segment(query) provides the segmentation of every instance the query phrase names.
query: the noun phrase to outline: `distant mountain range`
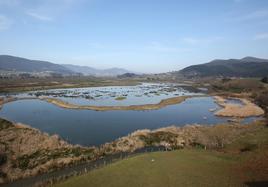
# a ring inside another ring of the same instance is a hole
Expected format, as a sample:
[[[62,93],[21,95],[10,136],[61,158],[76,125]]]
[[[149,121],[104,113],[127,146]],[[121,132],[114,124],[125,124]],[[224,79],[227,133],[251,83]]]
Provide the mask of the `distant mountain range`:
[[[101,77],[102,76],[117,76],[120,78],[128,78],[135,77],[137,73],[134,73],[128,70],[117,68],[103,69],[103,70],[90,67],[86,66],[82,66],[67,64],[57,64],[45,61],[33,60],[13,56],[5,55],[0,55],[0,74],[6,73],[6,72],[14,74],[26,73],[33,74],[36,76],[58,75],[58,74],[66,76],[73,75],[81,75]],[[241,59],[216,60],[203,64],[190,66],[183,69],[179,71],[172,72],[171,75],[187,77],[261,77],[268,76],[268,60],[252,57],[246,57]]]
[[[218,60],[214,60],[210,62],[203,64],[190,66],[183,69],[174,73],[178,75],[182,75],[186,77],[210,77],[208,76],[216,77],[214,76],[220,77],[218,76],[227,77],[263,77],[268,75],[268,61],[267,59],[263,59],[252,57],[244,57],[246,58],[238,59]]]
[[[130,73],[132,72],[125,69],[119,68],[100,69],[98,69],[86,66],[81,66],[68,64],[64,64],[63,66],[68,69],[74,71],[72,72],[80,73],[84,75],[90,75],[99,77],[100,76],[116,76],[128,73]]]
[[[0,70],[3,71],[19,72],[30,73],[47,72],[60,73],[58,74],[69,75],[75,73],[63,66],[45,61],[33,60],[12,56],[6,55],[0,55]]]
[[[62,65],[49,62],[46,61],[32,60],[24,58],[6,55],[0,55],[0,71],[3,72],[24,73],[36,74],[40,73],[45,74],[59,74],[68,76],[69,75],[79,75],[102,76],[116,76],[121,75],[127,73],[131,73],[131,71],[119,68],[114,68],[106,69],[102,70],[93,68],[86,66],[79,66],[75,65],[67,64]]]

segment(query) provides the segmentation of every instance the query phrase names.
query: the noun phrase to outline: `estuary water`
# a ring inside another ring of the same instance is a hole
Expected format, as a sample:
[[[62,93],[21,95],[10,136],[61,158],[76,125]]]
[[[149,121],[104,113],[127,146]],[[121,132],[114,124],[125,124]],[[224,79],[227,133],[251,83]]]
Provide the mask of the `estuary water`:
[[[214,101],[212,97],[192,97],[179,104],[171,105],[158,110],[138,111],[99,111],[85,110],[65,109],[37,99],[33,99],[19,100],[5,104],[0,111],[0,117],[13,121],[27,124],[44,132],[51,134],[58,134],[64,139],[73,144],[78,144],[86,146],[99,145],[116,139],[120,137],[125,136],[134,131],[140,129],[155,129],[172,125],[179,126],[183,126],[187,124],[217,124],[227,122],[228,118],[217,117],[209,110],[212,109],[220,108]],[[256,119],[254,118],[248,118],[243,121],[246,123]]]

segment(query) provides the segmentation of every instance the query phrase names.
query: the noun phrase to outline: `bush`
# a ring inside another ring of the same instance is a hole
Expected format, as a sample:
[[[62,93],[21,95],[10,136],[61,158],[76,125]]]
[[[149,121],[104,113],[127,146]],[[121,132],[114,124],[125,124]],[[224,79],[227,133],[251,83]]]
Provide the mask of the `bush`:
[[[257,145],[255,144],[249,144],[251,143],[244,145],[244,147],[240,149],[241,152],[245,152],[252,151],[256,149],[257,149]]]
[[[23,159],[20,159],[18,163],[18,167],[23,170],[26,170],[28,167],[30,160],[27,158]]]
[[[155,132],[147,135],[145,136],[143,135],[139,136],[140,139],[145,142],[146,145],[149,146],[160,143],[162,141],[164,141],[173,145],[174,144],[176,143],[176,139],[177,135],[170,132],[164,132],[158,131],[160,132]]]
[[[6,163],[7,159],[7,155],[5,154],[0,154],[0,166]]]
[[[257,93],[253,96],[255,96],[255,100],[259,106],[260,106],[266,110],[267,113],[268,101],[268,91],[262,91],[264,92]]]
[[[7,174],[1,171],[0,172],[0,178],[6,178],[7,176]]]
[[[4,119],[1,119],[0,117],[0,130],[6,129],[12,127],[13,126],[12,123]]]
[[[222,81],[224,83],[231,81],[231,79],[229,78],[223,78]]]
[[[266,83],[268,83],[268,77],[266,76],[265,78],[264,76],[261,80],[261,82]]]
[[[193,141],[195,142],[191,142],[190,145],[190,146],[200,149],[205,149],[206,146],[200,143]]]

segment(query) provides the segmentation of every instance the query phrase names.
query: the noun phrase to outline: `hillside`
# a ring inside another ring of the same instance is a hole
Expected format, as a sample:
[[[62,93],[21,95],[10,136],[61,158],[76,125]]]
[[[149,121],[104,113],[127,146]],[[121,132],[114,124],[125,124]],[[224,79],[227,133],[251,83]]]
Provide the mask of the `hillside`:
[[[24,58],[7,55],[0,55],[0,71],[3,72],[11,72],[16,74],[23,73],[37,74],[39,73],[46,74],[50,74],[54,73],[64,75],[81,75],[89,76],[87,75],[99,77],[104,76],[116,76],[132,72],[121,68],[120,68],[98,69],[86,66],[82,66],[69,64],[57,64],[45,61],[33,60],[28,59]]]
[[[74,73],[74,72],[60,65],[45,61],[33,60],[28,59],[24,58],[6,55],[0,55],[0,70],[3,71],[21,72],[32,73],[45,72],[49,72],[67,75],[70,75]]]
[[[268,60],[266,59],[261,59],[253,57],[244,57],[246,58],[238,59],[218,60],[214,60],[208,63],[197,65],[190,66],[183,69],[177,72],[175,72],[175,74],[182,75],[188,77],[195,77],[193,76],[202,77],[216,76],[218,77],[222,76],[227,77],[263,77],[268,75]]]
[[[119,78],[134,78],[140,76],[134,73],[126,73],[124,74],[116,76]]]
[[[130,73],[132,72],[125,69],[119,68],[100,69],[98,69],[86,66],[73,65],[69,64],[64,64],[63,66],[74,72],[83,74],[84,75],[90,75],[99,77],[100,76],[116,76],[128,73]]]

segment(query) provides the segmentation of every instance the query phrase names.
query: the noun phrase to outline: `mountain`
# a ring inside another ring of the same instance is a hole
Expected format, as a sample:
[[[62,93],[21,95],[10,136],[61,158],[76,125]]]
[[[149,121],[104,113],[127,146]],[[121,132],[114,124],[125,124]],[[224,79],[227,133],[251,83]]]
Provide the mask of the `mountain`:
[[[247,56],[249,57],[245,57],[241,59],[239,59],[245,62],[268,62],[268,59],[262,59],[254,57],[253,57]]]
[[[81,66],[68,64],[64,64],[63,66],[68,69],[77,73],[80,73],[84,75],[100,76],[116,76],[121,75],[126,73],[130,73],[132,72],[125,69],[119,68],[102,69],[98,69],[86,66]]]
[[[63,64],[62,66],[72,71],[80,73],[84,75],[95,75],[95,74],[97,70],[97,69],[86,66],[81,66],[69,64]]]
[[[119,78],[134,78],[140,76],[134,73],[126,73],[124,74],[116,76]]]
[[[193,76],[202,77],[216,76],[233,77],[263,77],[268,75],[268,61],[267,59],[263,59],[252,57],[244,57],[246,58],[238,59],[218,60],[214,60],[208,63],[197,65],[190,66],[183,69],[174,73],[177,74],[182,75],[188,77],[195,77]]]
[[[17,74],[25,73],[34,74],[38,76],[47,75],[52,75],[56,74],[65,75],[79,75],[104,76],[116,76],[121,75],[126,73],[130,73],[132,72],[124,69],[118,68],[103,69],[103,70],[93,68],[86,66],[82,66],[67,64],[57,64],[45,61],[34,60],[18,57],[7,55],[0,55],[0,72],[11,72]]]
[[[34,60],[30,60],[25,58],[18,57],[6,55],[0,55],[0,70],[3,71],[10,71],[20,73],[18,72],[29,73],[34,73],[47,72],[60,74],[65,75],[70,75],[75,73],[63,66],[49,62],[45,61]]]

